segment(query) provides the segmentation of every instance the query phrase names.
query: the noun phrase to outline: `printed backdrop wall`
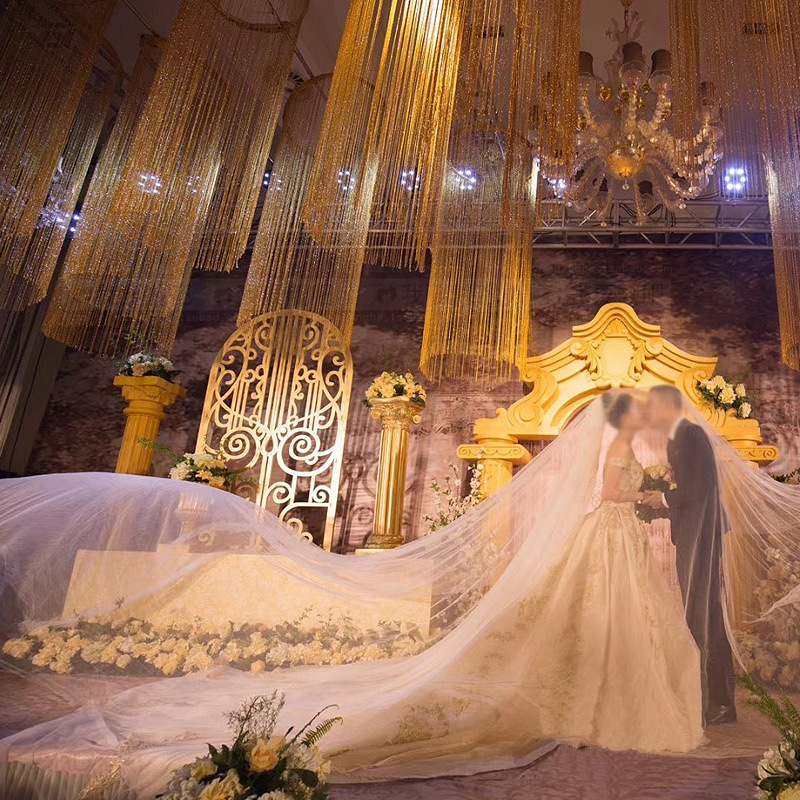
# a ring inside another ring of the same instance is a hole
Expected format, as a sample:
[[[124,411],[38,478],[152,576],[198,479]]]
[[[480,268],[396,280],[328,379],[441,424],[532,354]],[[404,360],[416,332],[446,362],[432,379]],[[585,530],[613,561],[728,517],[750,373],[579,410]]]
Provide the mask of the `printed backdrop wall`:
[[[781,365],[776,304],[771,254],[751,251],[586,251],[545,251],[537,253],[533,278],[535,301],[532,347],[541,354],[569,337],[572,325],[589,321],[604,302],[629,302],[645,321],[661,325],[665,338],[695,354],[720,356],[719,370],[729,378],[744,379],[757,401],[756,410],[766,442],[778,444],[782,456],[773,469],[785,472],[800,465],[800,375]],[[380,423],[371,419],[361,401],[366,384],[383,369],[417,370],[427,287],[427,274],[373,270],[364,275],[352,345],[355,375],[336,531],[340,549],[360,547],[371,528]],[[122,400],[110,383],[116,367],[109,361],[71,352],[64,359],[30,463],[29,474],[63,471],[113,470],[124,424]],[[431,479],[446,474],[451,461],[464,473],[455,453],[458,444],[469,441],[473,421],[520,397],[522,386],[512,382],[490,391],[466,384],[431,386],[422,424],[412,429],[406,505],[406,538],[417,538],[428,530],[424,517],[432,511]],[[194,448],[208,371],[216,352],[233,329],[244,275],[205,273],[194,275],[173,357],[189,396],[170,409],[162,426],[161,441],[177,451]],[[166,457],[156,456],[153,474],[165,475],[169,465]]]

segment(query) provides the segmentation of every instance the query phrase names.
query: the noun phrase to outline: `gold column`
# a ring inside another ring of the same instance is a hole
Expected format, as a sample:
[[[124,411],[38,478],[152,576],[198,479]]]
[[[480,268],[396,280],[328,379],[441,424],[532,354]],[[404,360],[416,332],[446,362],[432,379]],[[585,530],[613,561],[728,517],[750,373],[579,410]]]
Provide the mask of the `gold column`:
[[[409,430],[411,422],[418,424],[421,420],[422,407],[404,397],[371,400],[371,417],[382,420],[382,427],[373,531],[368,540],[365,547],[356,551],[358,553],[371,552],[393,548],[403,544],[402,527]]]
[[[170,406],[180,397],[185,396],[186,390],[182,387],[156,376],[133,377],[129,376],[115,376],[113,385],[121,387],[122,395],[128,404],[124,411],[126,423],[115,472],[129,474],[147,475],[150,469],[154,450],[137,443],[141,437],[156,442],[161,421],[164,417],[164,408]]]
[[[457,454],[462,460],[478,463],[483,466],[480,481],[480,490],[486,498],[495,493],[509,482],[513,476],[513,467],[527,464],[531,459],[530,453],[510,435],[507,439],[480,439],[474,444],[466,444],[458,447]]]

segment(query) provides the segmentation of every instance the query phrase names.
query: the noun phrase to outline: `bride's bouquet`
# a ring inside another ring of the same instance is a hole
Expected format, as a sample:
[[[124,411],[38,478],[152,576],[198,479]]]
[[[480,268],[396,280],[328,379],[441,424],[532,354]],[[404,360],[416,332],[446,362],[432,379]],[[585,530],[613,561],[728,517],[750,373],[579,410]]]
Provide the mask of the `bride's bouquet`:
[[[228,721],[236,736],[231,746],[224,744],[219,749],[209,744],[209,755],[184,766],[174,773],[165,793],[158,796],[163,800],[324,800],[328,797],[324,782],[330,770],[329,762],[324,760],[317,746],[318,741],[342,720],[339,716],[317,721],[329,706],[317,713],[306,725],[293,735],[291,728],[282,736],[273,734],[285,697],[274,692],[269,696],[257,696],[248,700],[236,711],[228,715]]]
[[[663,493],[676,487],[672,480],[671,469],[669,465],[653,465],[644,469],[644,476],[640,491],[652,491]],[[649,523],[656,519],[668,517],[666,509],[656,509],[643,504],[636,504],[636,516],[645,523]]]

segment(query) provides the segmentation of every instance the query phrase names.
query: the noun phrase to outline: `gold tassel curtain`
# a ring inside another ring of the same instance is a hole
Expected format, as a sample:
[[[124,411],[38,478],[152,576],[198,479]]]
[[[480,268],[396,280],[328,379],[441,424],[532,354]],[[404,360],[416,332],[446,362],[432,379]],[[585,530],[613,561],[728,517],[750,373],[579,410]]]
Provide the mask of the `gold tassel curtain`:
[[[98,230],[107,216],[122,176],[138,120],[143,110],[161,57],[162,47],[166,40],[154,35],[141,36],[139,54],[112,127],[94,168],[81,211],[81,222],[77,226],[59,277],[56,282],[43,326],[45,334],[60,341],[77,342],[90,330],[97,311],[90,302],[93,289],[102,279],[105,266],[90,259],[93,243],[91,232]]]
[[[72,274],[83,273],[82,302],[89,307],[76,312],[62,304],[50,314],[48,333],[70,345],[92,352],[114,354],[129,333],[168,353],[172,347],[192,268],[199,255],[204,268],[225,268],[220,260],[243,248],[243,222],[253,211],[281,96],[274,91],[277,73],[284,82],[293,48],[286,45],[306,10],[307,0],[183,0],[163,53],[152,88],[135,129],[116,191],[103,216],[86,214],[77,265],[71,267]],[[214,218],[214,225],[230,225],[230,240],[205,227]],[[245,150],[250,146],[256,153],[251,157]]]
[[[9,0],[0,15],[0,144],[0,269],[9,283],[25,269],[24,253],[38,223],[62,154],[104,30],[115,0]],[[15,287],[27,294],[29,283],[23,276]],[[15,306],[24,305],[29,301],[23,297]]]
[[[338,224],[336,175],[347,170],[357,197],[357,218],[378,232],[374,246],[381,248],[381,261],[388,266],[405,267],[415,263],[422,269],[436,214],[436,205],[445,173],[447,148],[458,68],[462,13],[469,0],[352,0],[341,43],[303,215],[311,233],[323,245],[327,234],[334,234]],[[364,92],[364,86],[375,83],[375,93]],[[363,141],[360,132],[363,124],[367,132]]]
[[[219,174],[210,209],[201,234],[195,267],[202,270],[231,271],[245,250],[286,87],[286,82],[302,20],[308,7],[308,0],[250,0],[235,16],[246,10],[252,33],[240,36],[225,68],[231,85],[229,118],[237,133],[223,140]],[[236,4],[229,1],[219,3],[220,14]]]
[[[434,240],[420,369],[432,380],[470,378],[490,385],[508,379],[528,355],[531,302],[532,239],[537,197],[539,158],[571,166],[574,143],[578,41],[580,5],[578,0],[548,0],[544,2],[474,0],[464,30],[457,103],[450,144],[448,176],[444,182]]]
[[[336,177],[337,193],[334,206],[336,235],[327,237],[323,246],[314,241],[302,223],[301,210],[309,188],[311,169],[330,89],[332,75],[314,77],[294,90],[284,109],[282,130],[265,198],[238,318],[240,325],[263,313],[288,309],[310,311],[331,321],[348,341],[351,335],[366,241],[365,228],[354,223],[355,197],[350,176],[344,169]],[[371,94],[371,87],[364,85],[363,92]]]
[[[718,169],[723,176],[727,167],[741,167],[746,171],[747,185],[742,194],[746,196],[768,196],[773,239],[774,262],[783,360],[794,369],[800,369],[800,6],[793,0],[672,0],[673,40],[697,41],[697,62],[718,89],[725,133],[725,156]],[[678,95],[686,105],[685,116],[702,119],[704,98],[685,89]],[[679,81],[691,80],[686,71],[692,67],[693,60],[677,65]]]
[[[43,299],[50,285],[63,246],[68,233],[74,226],[73,214],[107,117],[111,98],[122,80],[122,67],[116,54],[109,44],[103,46],[104,60],[91,71],[51,184],[50,190],[29,241],[17,240],[8,253],[6,264],[9,268],[0,273],[0,305],[11,315]]]

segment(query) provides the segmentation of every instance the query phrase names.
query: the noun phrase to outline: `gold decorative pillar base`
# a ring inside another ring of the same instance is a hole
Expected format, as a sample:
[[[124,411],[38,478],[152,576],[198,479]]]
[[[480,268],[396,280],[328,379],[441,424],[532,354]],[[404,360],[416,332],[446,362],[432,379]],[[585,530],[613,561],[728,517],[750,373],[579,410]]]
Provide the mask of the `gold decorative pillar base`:
[[[115,472],[127,474],[148,475],[150,470],[153,454],[152,450],[137,443],[140,438],[156,441],[161,421],[164,417],[164,409],[186,394],[186,390],[180,386],[155,376],[134,377],[128,376],[115,376],[113,385],[121,387],[122,397],[129,403],[123,412],[126,416],[126,423]]]
[[[382,427],[373,531],[364,548],[355,551],[359,554],[391,549],[403,544],[402,527],[409,430],[411,422],[418,424],[421,420],[422,407],[404,397],[371,400],[371,417],[382,420]]]

